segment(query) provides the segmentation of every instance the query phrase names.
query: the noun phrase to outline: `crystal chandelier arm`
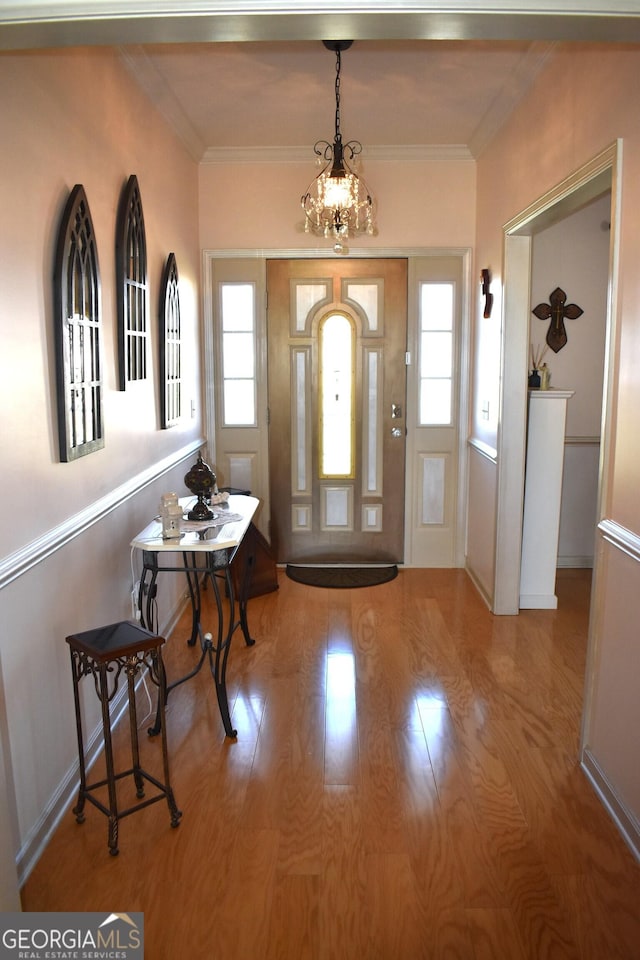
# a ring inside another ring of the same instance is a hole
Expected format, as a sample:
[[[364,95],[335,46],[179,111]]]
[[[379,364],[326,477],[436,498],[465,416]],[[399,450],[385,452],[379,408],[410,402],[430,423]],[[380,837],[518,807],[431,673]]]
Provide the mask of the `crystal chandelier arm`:
[[[318,156],[330,162],[333,158],[333,145],[325,140],[318,140],[314,145],[313,152]]]
[[[362,144],[356,140],[352,140],[343,145],[343,151],[346,152],[348,151],[348,159],[352,160],[362,152]]]

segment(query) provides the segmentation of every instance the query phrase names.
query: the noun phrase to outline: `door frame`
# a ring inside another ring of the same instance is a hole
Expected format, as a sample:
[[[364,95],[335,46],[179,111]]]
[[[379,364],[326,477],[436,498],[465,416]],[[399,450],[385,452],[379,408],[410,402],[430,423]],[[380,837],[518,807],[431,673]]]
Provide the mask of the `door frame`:
[[[470,247],[349,248],[349,259],[382,259],[398,257],[407,259],[409,280],[407,322],[408,351],[414,362],[417,355],[417,307],[411,291],[412,261],[418,258],[458,257],[461,261],[462,274],[461,349],[460,388],[458,419],[458,496],[454,567],[464,567],[466,534],[468,458],[468,434],[470,391],[471,298],[471,272],[473,252]],[[211,266],[215,259],[258,259],[266,261],[270,259],[335,259],[336,253],[326,248],[259,249],[203,249],[202,257],[204,373],[203,394],[203,426],[208,462],[216,463],[215,427],[216,419],[215,395],[213,310],[214,296]],[[413,469],[415,450],[415,437],[408,431],[405,448],[405,518],[404,567],[420,566],[412,562],[414,533],[411,523],[411,512],[406,506],[415,496]],[[411,388],[415,372],[415,361],[407,370],[407,393]]]
[[[527,382],[523,372],[528,369],[532,238],[535,233],[560,220],[606,190],[611,190],[611,241],[606,326],[605,366],[598,499],[598,518],[603,518],[607,501],[607,488],[612,451],[613,391],[618,243],[621,202],[620,196],[622,144],[619,139],[504,225],[504,282],[501,384],[498,447],[498,475],[495,566],[492,613],[510,615],[519,614],[520,576],[525,473]],[[598,580],[597,556],[594,560],[594,591]]]

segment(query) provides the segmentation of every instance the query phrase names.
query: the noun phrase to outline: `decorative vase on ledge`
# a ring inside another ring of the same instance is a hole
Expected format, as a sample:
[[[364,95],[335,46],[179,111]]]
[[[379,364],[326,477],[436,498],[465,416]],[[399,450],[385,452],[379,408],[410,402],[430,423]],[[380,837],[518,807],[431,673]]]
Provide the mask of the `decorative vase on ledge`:
[[[184,477],[185,484],[198,499],[196,504],[187,515],[189,520],[210,520],[214,515],[204,500],[210,499],[216,484],[216,477],[200,455],[196,463]]]
[[[534,389],[540,388],[541,382],[540,375],[537,369],[535,367],[529,376],[528,380],[528,384],[529,388]]]

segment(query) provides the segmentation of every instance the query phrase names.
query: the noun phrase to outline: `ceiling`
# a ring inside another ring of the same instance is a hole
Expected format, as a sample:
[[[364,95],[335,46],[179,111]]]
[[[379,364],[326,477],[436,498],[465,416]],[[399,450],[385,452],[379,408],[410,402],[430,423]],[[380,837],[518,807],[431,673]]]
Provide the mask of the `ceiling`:
[[[0,0],[0,50],[89,45],[116,48],[135,78],[197,160],[263,158],[305,160],[317,139],[333,139],[335,54],[323,47],[322,38],[354,38],[354,44],[342,54],[341,123],[343,138],[362,141],[364,157],[395,158],[404,153],[416,157],[476,158],[522,97],[550,56],[560,55],[562,43],[640,42],[640,0],[504,0],[466,0],[444,6],[435,0],[250,0],[57,0]]]
[[[336,55],[318,41],[151,45],[121,48],[121,53],[135,77],[185,142],[196,160],[211,159],[235,152],[239,157],[251,155],[253,147],[274,151],[283,147],[302,148],[293,155],[312,157],[312,146],[317,139],[334,139]],[[344,141],[356,138],[364,144],[364,157],[409,148],[415,151],[477,156],[489,135],[502,122],[529,85],[553,48],[549,43],[514,41],[486,41],[360,40],[342,54],[340,90],[341,128]]]

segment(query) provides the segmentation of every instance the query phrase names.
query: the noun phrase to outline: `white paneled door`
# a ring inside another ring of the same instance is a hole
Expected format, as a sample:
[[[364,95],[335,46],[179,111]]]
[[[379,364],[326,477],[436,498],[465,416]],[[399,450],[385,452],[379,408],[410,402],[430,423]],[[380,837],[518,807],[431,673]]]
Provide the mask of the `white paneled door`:
[[[269,447],[272,543],[278,562],[402,562],[404,553],[405,425],[407,326],[407,260],[401,258],[380,260],[273,260],[267,262],[267,292]]]

